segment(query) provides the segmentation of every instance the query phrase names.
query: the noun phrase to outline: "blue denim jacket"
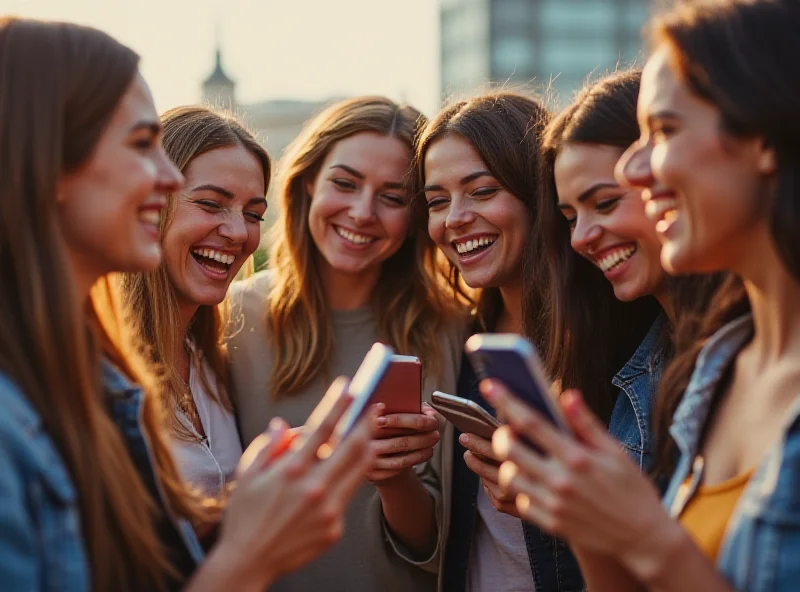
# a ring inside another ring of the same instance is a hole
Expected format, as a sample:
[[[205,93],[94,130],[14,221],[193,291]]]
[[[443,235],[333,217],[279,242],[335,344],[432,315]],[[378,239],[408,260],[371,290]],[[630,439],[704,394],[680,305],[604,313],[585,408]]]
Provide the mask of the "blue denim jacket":
[[[749,481],[728,523],[717,560],[717,567],[737,591],[758,592],[795,592],[800,586],[800,392],[798,400],[788,416],[779,441],[769,450]],[[685,395],[676,412],[670,431],[681,453],[679,461],[664,499],[664,504],[674,516],[679,514],[686,500],[700,484],[694,482],[685,495],[678,496],[680,486],[690,474],[697,455],[703,430],[717,385],[744,345],[751,339],[753,333],[752,316],[746,315],[724,326],[706,344],[699,355]]]
[[[76,489],[58,450],[46,431],[39,415],[19,388],[0,372],[0,462],[0,587],[3,591],[14,592],[54,591],[67,592],[91,590],[91,578],[82,529]],[[117,424],[147,488],[155,487],[157,500],[168,517],[169,511],[159,493],[150,458],[149,449],[138,421],[142,400],[142,391],[132,385],[110,364],[105,363],[101,369],[111,417]],[[186,521],[166,519],[158,527],[158,532],[177,568],[187,576],[202,558],[202,551],[191,527]]]
[[[665,360],[663,332],[666,328],[666,319],[662,314],[654,323],[633,355],[612,381],[620,390],[609,424],[609,431],[624,447],[643,469],[649,468],[650,456],[650,414]],[[454,429],[453,487],[450,528],[445,549],[442,589],[446,592],[463,592],[465,588],[474,527],[479,479],[466,465],[463,460],[465,449],[458,441],[460,430]],[[576,560],[565,542],[536,528],[531,524],[523,521],[523,532],[536,592],[576,592],[584,589],[583,578]],[[478,381],[466,356],[462,362],[457,391],[459,396],[475,401],[491,413],[493,409],[483,400],[478,389]]]

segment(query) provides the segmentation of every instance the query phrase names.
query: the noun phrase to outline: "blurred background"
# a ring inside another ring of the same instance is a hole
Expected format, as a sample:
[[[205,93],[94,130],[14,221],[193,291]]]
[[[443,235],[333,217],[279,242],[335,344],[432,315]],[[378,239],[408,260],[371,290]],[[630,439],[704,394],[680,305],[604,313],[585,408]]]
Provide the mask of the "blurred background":
[[[312,115],[333,100],[361,94],[379,94],[410,103],[431,117],[448,98],[468,96],[492,85],[522,87],[546,97],[552,109],[565,104],[588,77],[642,61],[641,29],[649,14],[651,0],[0,0],[0,13],[77,22],[103,29],[141,54],[141,71],[150,86],[159,112],[175,106],[202,102],[234,111],[258,136],[276,162],[285,148]],[[256,263],[262,264],[266,256],[268,241],[264,239]],[[270,201],[267,227],[278,211],[274,200]]]

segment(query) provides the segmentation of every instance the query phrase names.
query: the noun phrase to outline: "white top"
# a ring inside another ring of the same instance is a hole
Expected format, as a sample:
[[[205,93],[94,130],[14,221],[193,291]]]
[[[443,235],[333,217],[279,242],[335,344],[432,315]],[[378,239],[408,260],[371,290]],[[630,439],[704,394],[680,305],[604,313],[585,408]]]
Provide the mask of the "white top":
[[[227,480],[234,473],[242,453],[242,449],[236,422],[233,414],[226,410],[209,395],[201,379],[198,365],[201,364],[212,389],[216,383],[215,375],[202,356],[192,346],[189,381],[189,385],[196,408],[205,433],[205,438],[199,441],[184,441],[173,436],[171,440],[172,451],[182,478],[196,487],[208,496],[215,496],[220,493]],[[189,419],[181,410],[177,410],[178,421],[199,439],[199,435]]]
[[[528,556],[521,520],[496,510],[488,498],[482,484],[478,484],[477,511],[471,556],[468,567],[467,592],[534,592],[533,576]]]

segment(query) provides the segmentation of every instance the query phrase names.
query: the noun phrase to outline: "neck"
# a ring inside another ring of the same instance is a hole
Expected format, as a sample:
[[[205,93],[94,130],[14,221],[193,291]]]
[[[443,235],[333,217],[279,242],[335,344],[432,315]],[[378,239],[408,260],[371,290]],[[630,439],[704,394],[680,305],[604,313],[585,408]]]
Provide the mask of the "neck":
[[[178,318],[179,325],[176,327],[177,333],[180,337],[181,348],[188,335],[188,329],[192,320],[199,309],[199,305],[194,303],[179,303],[178,306],[179,313]]]
[[[323,287],[328,304],[332,310],[354,310],[368,305],[378,281],[380,270],[369,270],[368,272],[349,274],[332,269],[326,262],[319,266]]]
[[[675,313],[673,302],[666,285],[665,285],[655,293],[653,295],[665,313],[669,321],[670,325],[674,327],[676,322]]]
[[[80,258],[74,255],[67,254],[67,262],[71,270],[71,275],[75,282],[76,294],[80,303],[86,304],[90,296],[91,288],[104,273],[93,270],[91,266],[83,264]]]
[[[496,328],[498,332],[523,334],[522,309],[522,283],[515,284],[500,288],[500,291],[503,303],[503,312]]]

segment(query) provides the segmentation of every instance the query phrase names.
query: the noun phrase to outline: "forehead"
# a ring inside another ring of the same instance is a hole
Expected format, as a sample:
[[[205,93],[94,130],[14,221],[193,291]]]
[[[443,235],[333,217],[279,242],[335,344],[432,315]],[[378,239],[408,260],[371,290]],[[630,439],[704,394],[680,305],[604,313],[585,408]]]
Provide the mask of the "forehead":
[[[409,170],[411,158],[411,149],[401,140],[395,137],[382,135],[376,132],[361,132],[338,141],[330,150],[321,168],[325,169],[337,165],[345,165],[354,169],[368,177],[385,178],[395,181],[400,180]]]
[[[484,170],[488,168],[478,152],[469,141],[459,135],[451,134],[434,141],[427,150],[424,161],[426,180],[429,183],[443,184],[450,180],[454,182],[468,174],[480,170]]]
[[[142,75],[137,73],[122,96],[109,125],[124,128],[126,132],[129,127],[141,121],[150,122],[158,122],[158,117],[150,90]]]
[[[263,196],[266,192],[264,185],[264,173],[260,160],[242,145],[235,145],[215,149],[198,156],[189,163],[184,172],[188,185],[198,185],[208,183],[218,185],[236,194],[240,192],[247,193],[246,197]]]
[[[672,54],[670,48],[665,44],[661,44],[648,59],[642,73],[642,79],[638,103],[640,115],[644,115],[674,106],[686,100],[688,93],[677,77],[672,66]]]
[[[559,203],[569,203],[576,202],[578,197],[587,189],[598,183],[616,183],[614,176],[614,167],[624,151],[617,147],[600,145],[576,143],[567,143],[559,152],[555,161],[554,171]]]

